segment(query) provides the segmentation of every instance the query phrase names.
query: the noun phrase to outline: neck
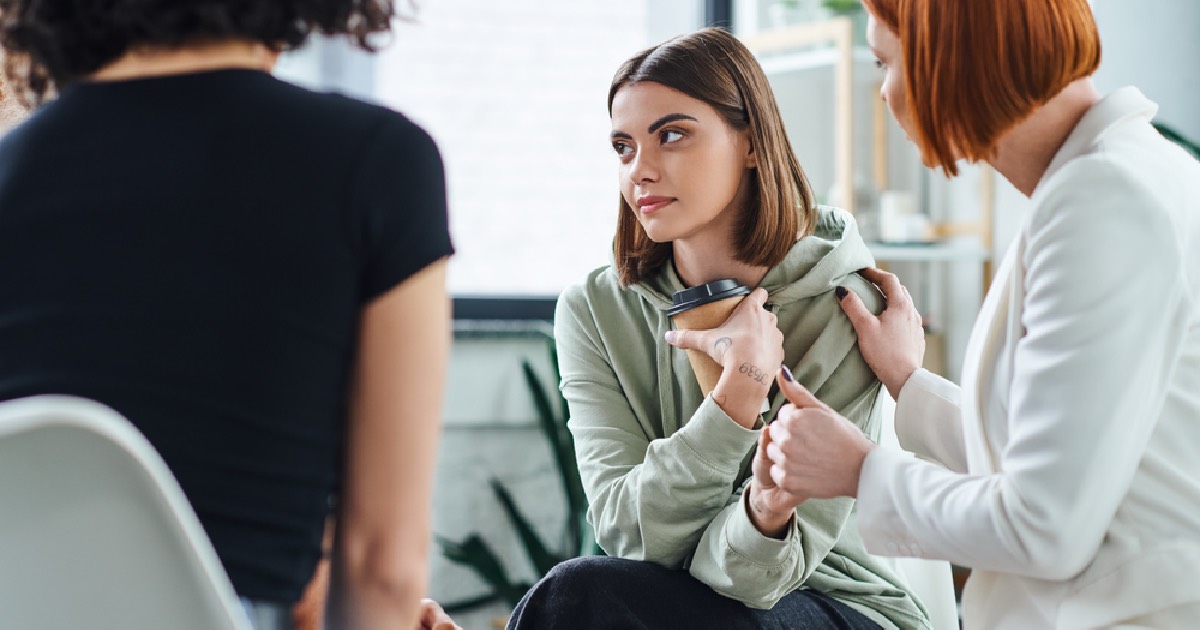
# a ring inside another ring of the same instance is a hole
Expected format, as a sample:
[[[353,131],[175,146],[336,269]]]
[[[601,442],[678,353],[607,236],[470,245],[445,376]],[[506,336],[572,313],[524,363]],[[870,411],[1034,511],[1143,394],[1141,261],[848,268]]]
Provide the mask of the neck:
[[[89,76],[90,81],[112,81],[201,72],[222,69],[249,69],[270,72],[279,54],[260,42],[237,40],[228,40],[211,43],[195,43],[174,47],[142,47],[131,49],[116,60]]]
[[[767,273],[768,268],[740,262],[735,259],[733,247],[726,239],[719,240],[702,235],[685,240],[677,240],[673,242],[673,254],[676,270],[685,286],[690,287],[725,278],[732,278],[749,287],[756,287]]]
[[[1027,197],[1032,196],[1034,190],[1045,174],[1051,161],[1085,113],[1100,100],[1100,96],[1090,79],[1082,79],[1072,83],[999,139],[995,156],[989,163]]]

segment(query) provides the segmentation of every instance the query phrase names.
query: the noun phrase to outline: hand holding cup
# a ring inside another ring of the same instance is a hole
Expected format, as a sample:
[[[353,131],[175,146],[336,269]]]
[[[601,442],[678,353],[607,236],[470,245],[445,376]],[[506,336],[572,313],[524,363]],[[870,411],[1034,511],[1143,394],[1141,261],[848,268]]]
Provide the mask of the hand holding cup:
[[[767,298],[767,292],[760,288],[751,292],[735,306],[727,319],[716,328],[700,329],[685,328],[667,333],[666,342],[689,351],[689,357],[703,389],[709,380],[713,398],[731,418],[744,426],[754,426],[764,399],[770,388],[773,377],[783,359],[783,336],[778,328],[776,315],[763,308]]]

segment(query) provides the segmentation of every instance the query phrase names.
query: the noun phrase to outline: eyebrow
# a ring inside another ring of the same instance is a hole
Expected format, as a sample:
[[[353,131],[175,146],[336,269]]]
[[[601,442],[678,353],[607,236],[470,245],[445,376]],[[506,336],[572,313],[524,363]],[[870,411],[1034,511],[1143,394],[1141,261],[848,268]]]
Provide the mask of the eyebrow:
[[[655,133],[658,129],[667,124],[680,120],[699,121],[694,117],[680,113],[672,113],[664,116],[649,125],[647,132],[651,134]]]
[[[683,120],[698,122],[698,118],[682,113],[671,113],[663,116],[656,120],[648,126],[647,133],[653,134],[662,127],[672,122]],[[610,136],[612,139],[621,138],[628,139],[632,137],[628,133],[621,131],[613,131]]]

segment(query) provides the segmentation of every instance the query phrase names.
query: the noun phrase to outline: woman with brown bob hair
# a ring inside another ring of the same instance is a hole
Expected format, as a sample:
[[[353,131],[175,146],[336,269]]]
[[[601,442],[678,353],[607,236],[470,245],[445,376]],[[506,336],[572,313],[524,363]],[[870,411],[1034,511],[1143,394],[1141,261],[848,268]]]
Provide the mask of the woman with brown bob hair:
[[[588,518],[607,557],[585,557],[561,564],[530,590],[511,617],[510,628],[752,628],[765,627],[928,628],[926,612],[884,562],[865,553],[857,536],[851,499],[813,500],[781,491],[768,476],[762,455],[769,436],[764,424],[784,402],[771,381],[782,364],[873,438],[880,428],[877,400],[881,387],[857,351],[852,327],[837,305],[833,288],[847,284],[878,308],[877,292],[854,272],[873,261],[847,212],[816,206],[787,138],[771,89],[754,57],[735,37],[720,29],[703,29],[642,51],[620,66],[610,86],[611,141],[618,163],[620,199],[613,265],[599,268],[560,296],[555,321],[558,356],[580,471],[589,503]],[[688,331],[672,324],[670,314],[675,293],[724,279],[748,292],[720,327]],[[705,339],[721,375],[701,386],[687,354],[669,344],[688,338]]]
[[[864,0],[870,14],[868,38],[884,71],[882,96],[928,163],[954,175],[958,159],[987,162],[1032,200],[1032,207],[998,270],[967,345],[961,388],[920,368],[924,348],[918,314],[896,277],[876,270],[864,272],[884,290],[888,306],[879,317],[868,312],[852,292],[841,303],[854,323],[864,357],[897,400],[896,429],[906,452],[875,447],[850,422],[799,387],[788,384],[789,404],[772,427],[772,479],[804,497],[858,497],[860,531],[872,552],[944,559],[973,569],[962,600],[966,628],[1194,627],[1200,616],[1200,306],[1200,163],[1152,128],[1156,106],[1131,86],[1102,97],[1088,78],[1099,64],[1101,45],[1088,0],[991,0],[985,3],[926,0]]]
[[[312,92],[276,79],[269,74],[279,52],[302,45],[312,32],[346,36],[369,50],[371,34],[388,32],[394,12],[391,0],[0,0],[0,37],[12,90],[41,107],[0,143],[0,400],[50,393],[75,395],[103,402],[129,419],[162,455],[203,525],[255,629],[291,628],[291,611],[320,561],[326,517],[337,518],[329,625],[334,628],[410,628],[450,623],[424,596],[430,527],[429,504],[450,330],[444,259],[451,254],[441,157],[430,136],[399,113],[337,95]]]

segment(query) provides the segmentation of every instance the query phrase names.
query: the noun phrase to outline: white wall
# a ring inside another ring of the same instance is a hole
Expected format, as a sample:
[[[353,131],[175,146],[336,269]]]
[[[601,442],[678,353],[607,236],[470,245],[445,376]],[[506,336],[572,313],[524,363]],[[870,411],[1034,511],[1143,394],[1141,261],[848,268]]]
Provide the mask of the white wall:
[[[1200,2],[1192,0],[1093,0],[1093,10],[1102,37],[1103,59],[1094,79],[1100,91],[1106,93],[1127,85],[1136,86],[1159,105],[1158,119],[1171,125],[1192,139],[1200,140],[1200,64]],[[1001,254],[1016,232],[1030,202],[1002,178],[998,178],[995,226],[997,253]]]
[[[1093,0],[1093,11],[1100,29],[1103,46],[1103,62],[1094,79],[1103,93],[1127,85],[1135,85],[1161,106],[1157,119],[1169,124],[1193,139],[1200,139],[1200,65],[1200,3],[1195,0]]]

